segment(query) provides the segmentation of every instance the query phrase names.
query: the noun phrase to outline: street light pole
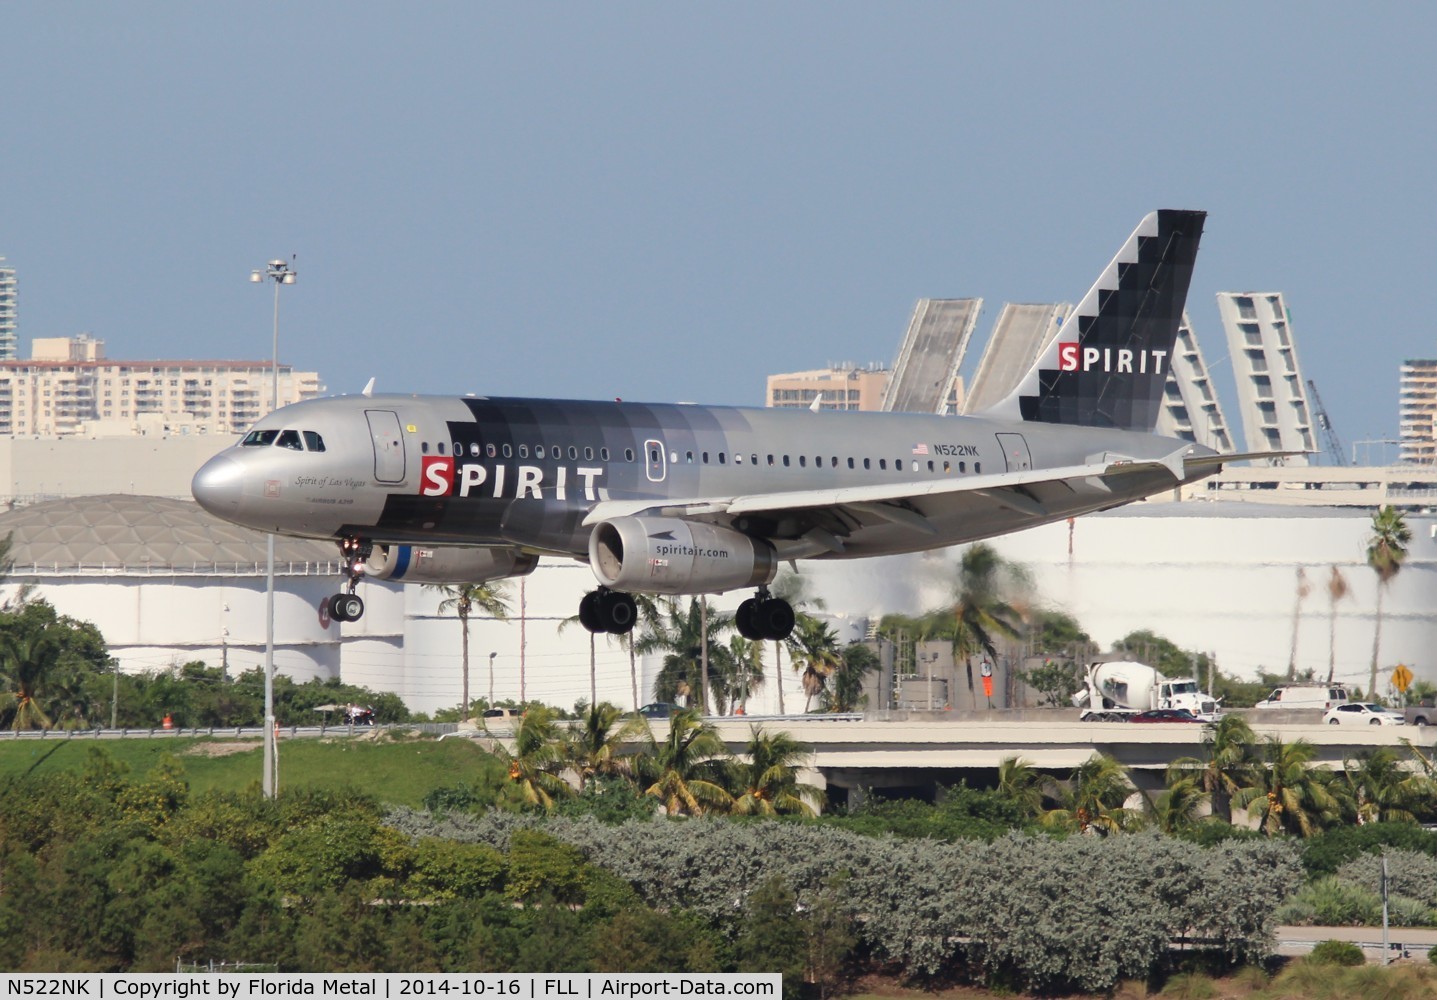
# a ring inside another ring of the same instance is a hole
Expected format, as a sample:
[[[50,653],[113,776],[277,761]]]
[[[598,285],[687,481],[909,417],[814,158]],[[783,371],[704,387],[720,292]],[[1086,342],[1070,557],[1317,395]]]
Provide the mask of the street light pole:
[[[275,598],[274,570],[275,562],[275,534],[267,533],[266,616],[266,642],[264,676],[264,715],[262,791],[265,796],[271,798],[277,794],[278,768],[275,741],[275,720],[273,697]],[[269,280],[274,281],[271,412],[278,408],[279,386],[278,357],[279,325],[279,285],[295,283],[296,274],[284,260],[271,260],[265,269],[252,270],[250,282],[259,283]]]

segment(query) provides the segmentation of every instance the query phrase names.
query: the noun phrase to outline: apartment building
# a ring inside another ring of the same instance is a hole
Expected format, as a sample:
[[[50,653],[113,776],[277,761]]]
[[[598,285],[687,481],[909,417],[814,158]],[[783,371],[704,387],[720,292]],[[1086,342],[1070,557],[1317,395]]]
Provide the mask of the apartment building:
[[[17,319],[17,282],[15,269],[5,264],[4,258],[0,256],[0,360],[14,359],[16,353]]]
[[[1437,465],[1437,359],[1407,359],[1400,368],[1400,399],[1399,412],[1400,434],[1400,461],[1406,464]]]
[[[103,341],[83,335],[72,338],[36,338],[30,360],[0,361],[0,435],[52,437],[179,434],[237,434],[275,407],[271,363],[264,361],[206,360],[113,360],[105,358]],[[278,406],[323,394],[324,388],[315,372],[295,372],[289,365],[279,364]]]
[[[881,411],[891,372],[885,369],[841,366],[808,371],[767,376],[766,407],[809,408],[821,395],[820,409]]]

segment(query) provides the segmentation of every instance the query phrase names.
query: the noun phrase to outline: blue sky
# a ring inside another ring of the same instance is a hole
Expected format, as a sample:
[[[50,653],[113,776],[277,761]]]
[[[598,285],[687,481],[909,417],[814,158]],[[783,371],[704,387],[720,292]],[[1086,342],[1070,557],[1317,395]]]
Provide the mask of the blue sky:
[[[267,358],[272,290],[246,280],[268,258],[297,254],[298,284],[281,292],[281,359],[322,373],[332,392],[357,391],[372,374],[385,390],[760,403],[763,374],[846,360],[891,362],[917,297],[984,296],[983,336],[1002,301],[1075,301],[1144,213],[1158,207],[1203,208],[1210,213],[1188,307],[1211,365],[1226,372],[1215,291],[1276,289],[1287,293],[1303,365],[1346,441],[1396,436],[1398,368],[1404,358],[1437,356],[1428,302],[1434,275],[1434,7],[1342,4],[383,4],[360,2],[273,5],[30,3],[7,4],[0,76],[0,253],[20,272],[20,340],[92,331],[115,357]]]

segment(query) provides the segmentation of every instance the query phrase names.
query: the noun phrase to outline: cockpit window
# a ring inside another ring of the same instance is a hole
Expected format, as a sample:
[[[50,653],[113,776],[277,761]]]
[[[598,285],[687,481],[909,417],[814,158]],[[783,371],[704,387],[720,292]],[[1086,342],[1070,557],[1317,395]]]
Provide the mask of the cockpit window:
[[[297,430],[287,429],[281,432],[276,442],[276,446],[290,449],[300,451],[304,450],[300,435]]]
[[[248,433],[242,442],[242,446],[269,446],[273,444],[280,431],[272,429],[254,430]]]
[[[321,435],[313,431],[306,430],[302,432],[307,450],[313,452],[325,452],[325,447]]]

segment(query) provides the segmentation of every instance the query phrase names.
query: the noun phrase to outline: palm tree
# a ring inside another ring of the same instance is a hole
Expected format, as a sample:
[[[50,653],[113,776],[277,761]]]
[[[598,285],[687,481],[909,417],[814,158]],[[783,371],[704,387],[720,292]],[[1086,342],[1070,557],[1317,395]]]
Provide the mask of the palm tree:
[[[1305,837],[1312,835],[1339,818],[1340,804],[1322,777],[1309,766],[1316,753],[1315,747],[1304,739],[1285,744],[1279,737],[1269,736],[1263,741],[1263,766],[1256,773],[1256,783],[1237,792],[1232,799],[1233,807],[1244,810],[1257,821],[1261,830],[1270,837],[1285,832]]]
[[[747,700],[763,687],[765,680],[762,658],[763,646],[761,641],[744,639],[740,634],[730,636],[728,649],[733,668],[730,684],[731,705],[736,702],[742,712],[747,713]]]
[[[497,620],[506,620],[509,613],[507,588],[501,580],[482,583],[469,583],[438,585],[427,585],[427,589],[446,595],[438,606],[438,611],[442,614],[452,611],[456,612],[461,623],[462,666],[462,702],[461,719],[466,722],[470,719],[471,707],[469,693],[469,619],[475,609]]]
[[[1408,770],[1393,747],[1380,746],[1344,760],[1344,771],[1357,822],[1416,822],[1413,806],[1431,801],[1432,782],[1424,776]]]
[[[1000,762],[998,773],[998,791],[1002,797],[1013,803],[1027,819],[1033,819],[1040,815],[1045,797],[1045,788],[1049,781],[1047,776],[1036,770],[1025,758],[1009,757]]]
[[[1411,532],[1405,522],[1404,515],[1389,504],[1374,514],[1367,552],[1367,562],[1377,575],[1378,581],[1374,635],[1368,690],[1369,696],[1376,698],[1378,662],[1382,622],[1383,596],[1388,584],[1398,573],[1407,555],[1407,546],[1411,539]]]
[[[1011,589],[1020,574],[988,544],[978,544],[971,547],[962,555],[955,590],[955,600],[951,610],[955,625],[954,640],[954,657],[966,661],[971,675],[971,657],[983,653],[995,664],[999,662],[996,640],[1001,636],[1016,638],[1021,634],[1022,616],[1017,607],[1006,598],[1005,591]]]
[[[663,743],[656,742],[650,733],[647,748],[638,755],[634,763],[645,794],[659,799],[668,815],[700,815],[706,812],[726,812],[734,801],[725,787],[725,771],[728,763],[726,746],[713,729],[704,723],[696,711],[690,709],[673,714],[669,721],[669,731]]]
[[[1045,826],[1081,833],[1111,834],[1138,828],[1142,825],[1142,814],[1126,808],[1124,804],[1134,790],[1122,765],[1113,757],[1103,754],[1095,754],[1073,771],[1069,781],[1058,784],[1056,789],[1059,806],[1042,814],[1039,821]]]
[[[553,710],[544,705],[536,705],[526,711],[515,730],[512,752],[500,742],[494,750],[507,766],[508,776],[526,804],[551,809],[556,800],[573,794],[573,789],[559,775],[566,762],[564,737],[557,724]]]
[[[764,734],[759,726],[754,726],[742,760],[734,762],[731,768],[734,799],[730,810],[735,814],[771,816],[785,814],[813,816],[823,801],[823,792],[817,787],[797,782],[797,770],[811,755],[809,750],[786,733]]]
[[[596,777],[627,776],[631,773],[631,760],[623,754],[623,749],[643,732],[643,722],[635,717],[625,718],[622,709],[606,702],[589,707],[579,722],[570,726],[568,745],[568,762],[579,778],[579,791],[583,791],[589,780]]]
[[[786,601],[795,611],[795,627],[804,607],[811,606],[819,610],[826,608],[825,602],[821,599],[808,597],[808,579],[795,572],[788,572],[778,576],[770,590],[772,596]],[[779,715],[785,715],[782,664],[782,653],[785,648],[793,649],[790,639],[774,640],[775,656],[775,673]]]
[[[701,692],[695,707],[707,714],[709,707],[703,685],[703,661],[706,648],[711,683],[709,692],[720,715],[726,710],[733,671],[729,650],[715,640],[734,625],[732,617],[719,613],[706,614],[700,603],[707,598],[693,597],[684,611],[676,601],[666,601],[661,618],[653,623],[635,645],[639,654],[661,651],[666,652],[659,676],[655,679],[654,696],[657,701],[675,701],[683,690]]]
[[[1292,637],[1287,677],[1289,681],[1295,680],[1297,667],[1297,653],[1302,603],[1312,590],[1301,565],[1296,570],[1296,597],[1294,605]]]
[[[1348,595],[1349,587],[1345,579],[1336,566],[1332,566],[1327,584],[1329,600],[1329,670],[1327,681],[1331,685],[1335,676],[1335,633],[1337,617],[1337,603]]]
[[[823,689],[829,676],[842,666],[842,658],[838,646],[838,637],[827,623],[807,615],[796,616],[795,629],[789,638],[790,658],[794,671],[801,671],[802,686],[807,698],[805,712],[809,711],[813,698]]]
[[[1175,835],[1190,829],[1202,820],[1203,813],[1210,801],[1210,794],[1204,791],[1198,778],[1193,775],[1186,775],[1171,781],[1166,789],[1157,795],[1153,804],[1153,815],[1157,826],[1164,834]]]
[[[52,723],[37,699],[39,689],[50,679],[60,662],[61,648],[50,638],[42,634],[25,637],[14,635],[0,636],[0,680],[7,688],[0,696],[0,712],[12,712],[11,725],[13,730],[50,728]]]
[[[1243,717],[1230,714],[1204,726],[1202,738],[1205,749],[1205,760],[1187,757],[1174,759],[1169,766],[1167,779],[1170,787],[1185,777],[1195,778],[1202,792],[1207,795],[1214,815],[1228,822],[1232,820],[1231,803],[1234,795],[1255,782],[1261,765],[1256,746],[1257,737]]]

